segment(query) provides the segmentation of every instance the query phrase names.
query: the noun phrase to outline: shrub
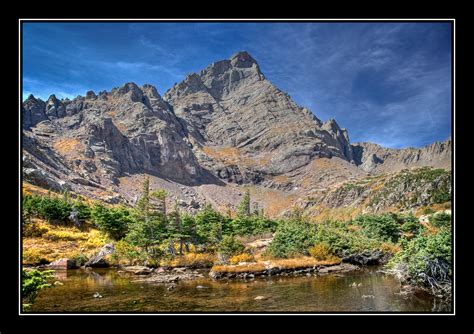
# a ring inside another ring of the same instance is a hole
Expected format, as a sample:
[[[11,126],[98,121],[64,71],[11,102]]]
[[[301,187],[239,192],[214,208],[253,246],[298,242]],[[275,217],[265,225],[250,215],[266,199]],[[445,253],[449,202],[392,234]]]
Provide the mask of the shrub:
[[[243,244],[232,236],[224,236],[222,240],[219,244],[218,249],[219,253],[227,257],[228,258],[234,255],[241,253],[244,249],[245,248]]]
[[[361,230],[354,231],[348,223],[338,222],[325,222],[318,225],[318,230],[316,240],[316,244],[322,243],[326,245],[332,253],[342,256],[344,254],[352,254],[364,251],[378,249],[380,245],[380,241],[367,237]]]
[[[23,263],[37,265],[43,264],[47,264],[51,262],[51,260],[48,256],[50,255],[49,252],[45,254],[45,252],[34,248],[27,248],[29,249],[24,249],[22,255],[22,259]]]
[[[409,241],[402,243],[403,249],[392,258],[388,264],[388,267],[401,271],[400,275],[405,279],[427,286],[433,286],[433,282],[445,282],[450,280],[451,274],[450,269],[452,262],[451,237],[451,229],[447,228],[441,228],[438,233],[421,235]]]
[[[32,303],[34,303],[38,294],[42,289],[47,288],[53,286],[49,283],[53,277],[52,273],[55,271],[50,270],[42,271],[35,269],[29,270],[22,270],[22,292],[23,310],[26,311],[30,308]]]
[[[95,205],[91,211],[91,215],[93,220],[96,225],[100,230],[106,232],[112,239],[119,240],[124,237],[127,232],[129,226],[133,221],[131,216],[129,210],[122,207],[116,208],[107,208],[103,206],[99,205]]]
[[[198,213],[195,218],[197,242],[203,244],[216,245],[220,242],[222,238],[223,232],[230,229],[229,219],[225,217],[215,210],[213,209],[211,205],[206,205],[203,210]]]
[[[72,208],[70,204],[62,199],[56,198],[46,197],[42,197],[39,203],[38,213],[39,217],[45,219],[49,221],[58,220],[63,222],[67,220],[70,214]]]
[[[268,248],[271,255],[278,258],[285,258],[301,254],[306,255],[308,248],[316,243],[316,239],[317,229],[315,225],[303,222],[295,221],[284,221],[279,224],[277,228],[273,239]]]
[[[402,217],[402,221],[403,221],[402,225],[400,226],[400,230],[406,233],[418,234],[420,231],[424,229],[423,225],[419,222],[417,218],[411,215],[410,216]]]
[[[75,262],[78,267],[84,266],[87,261],[89,260],[87,256],[86,255],[81,253],[77,255],[72,258]]]
[[[424,208],[426,209],[423,209],[422,213],[425,215],[428,215],[434,213],[434,210],[432,208],[428,207]]]
[[[261,234],[268,232],[273,232],[276,230],[277,222],[262,216],[256,215],[250,215],[252,216],[238,217],[230,222],[231,230],[232,234],[242,236],[247,236]]]
[[[78,214],[78,219],[81,220],[86,220],[91,218],[91,207],[82,201],[80,200],[78,200],[74,203],[73,203],[72,207],[77,210]]]
[[[142,253],[138,247],[132,245],[124,240],[120,240],[114,244],[115,246],[115,251],[112,255],[112,259],[119,263],[122,259],[126,260],[128,265],[132,265],[141,263],[145,263],[146,257]]]
[[[443,212],[432,215],[430,218],[430,221],[431,225],[438,228],[449,227],[451,226],[451,215]]]
[[[397,220],[397,216],[390,214],[383,214],[381,215],[361,215],[357,217],[354,221],[355,224],[359,225],[363,228],[361,232],[368,237],[371,238],[383,241],[388,241],[397,242],[400,235],[400,228],[399,224]]]
[[[320,261],[330,260],[334,260],[338,259],[332,252],[329,247],[325,244],[320,243],[312,247],[308,250],[310,256],[311,256],[317,260]]]

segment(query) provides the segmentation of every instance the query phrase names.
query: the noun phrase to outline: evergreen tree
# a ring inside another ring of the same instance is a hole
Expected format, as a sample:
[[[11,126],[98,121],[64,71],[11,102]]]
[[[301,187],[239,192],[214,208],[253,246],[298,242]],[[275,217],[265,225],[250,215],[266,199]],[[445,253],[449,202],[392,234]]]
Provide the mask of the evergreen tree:
[[[196,230],[196,221],[193,216],[186,214],[185,213],[182,217],[182,227],[183,235],[185,235],[185,244],[186,252],[189,252],[189,244],[195,244],[198,242],[198,238]]]
[[[177,203],[174,209],[168,216],[168,224],[167,228],[170,242],[170,247],[173,246],[175,241],[179,241],[179,254],[182,255],[183,251],[183,247],[186,239],[189,237],[183,229],[182,219]]]
[[[165,190],[161,189],[159,190],[157,190],[151,193],[151,197],[154,199],[158,200],[158,204],[156,209],[162,214],[165,215],[167,214],[166,205],[166,200],[167,194]]]
[[[135,207],[135,221],[129,228],[129,232],[126,237],[126,240],[131,244],[142,248],[146,253],[147,257],[156,262],[161,255],[158,245],[166,239],[166,217],[161,209],[157,209],[152,203],[151,198],[156,197],[154,192],[150,194],[149,178],[147,176],[144,180],[142,192],[141,196]]]
[[[136,211],[140,219],[142,219],[146,222],[148,222],[149,215],[150,195],[149,197],[150,192],[149,185],[149,178],[150,177],[146,176],[143,183],[141,196],[136,205]]]
[[[203,210],[198,213],[195,218],[196,222],[196,230],[199,242],[199,243],[204,244],[215,245],[219,243],[222,238],[223,226],[227,220],[209,204],[206,204]]]
[[[240,218],[249,217],[251,212],[250,203],[250,193],[248,189],[247,189],[238,207],[237,214],[238,217]]]

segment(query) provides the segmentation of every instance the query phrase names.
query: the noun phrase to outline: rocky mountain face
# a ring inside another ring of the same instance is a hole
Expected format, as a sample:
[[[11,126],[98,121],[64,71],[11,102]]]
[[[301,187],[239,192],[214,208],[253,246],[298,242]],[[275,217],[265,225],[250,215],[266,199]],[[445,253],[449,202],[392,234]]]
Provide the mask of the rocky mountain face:
[[[308,192],[305,197],[301,197],[296,204],[306,210],[310,215],[318,217],[326,211],[331,213],[331,217],[341,213],[347,214],[346,219],[361,213],[376,213],[386,211],[403,211],[445,202],[451,200],[452,192],[452,172],[444,169],[434,169],[429,167],[413,168],[400,171],[369,176],[346,182],[322,192],[312,191]]]
[[[200,162],[221,178],[231,182],[244,183],[261,183],[267,175],[277,175],[289,172],[306,165],[316,157],[337,157],[352,161],[352,151],[346,129],[340,129],[334,119],[323,123],[308,110],[299,106],[286,94],[266,80],[255,60],[246,52],[239,52],[229,59],[212,64],[198,74],[191,74],[182,82],[177,84],[164,94],[164,99],[172,105],[175,114],[182,119],[190,140],[195,146],[195,153]]]
[[[379,145],[372,143],[356,143],[352,145],[355,164],[367,172],[376,173],[394,171],[398,171],[406,168],[415,167],[435,166],[440,168],[451,169],[451,161],[452,143],[450,138],[443,142],[436,142],[421,148],[415,148],[397,149],[385,148]]]
[[[219,181],[200,166],[186,139],[186,131],[167,103],[163,100],[154,87],[147,85],[139,87],[132,82],[108,92],[102,92],[98,95],[88,91],[86,97],[78,97],[73,100],[57,100],[54,95],[44,102],[31,96],[25,101],[23,108],[23,168],[25,179],[37,184],[45,184],[54,189],[59,189],[65,186],[81,192],[99,189],[119,193],[119,177],[129,174],[146,173],[178,182],[191,185],[203,182],[217,182]]]
[[[419,166],[450,167],[451,142],[433,144],[422,149],[392,150],[368,143],[350,144],[347,129],[341,129],[335,120],[321,121],[308,109],[298,106],[291,98],[266,79],[255,60],[246,52],[239,52],[228,59],[213,63],[199,73],[190,74],[180,83],[176,84],[161,97],[151,84],[140,87],[133,83],[96,94],[90,90],[85,97],[58,100],[53,94],[46,102],[29,95],[22,105],[23,133],[23,176],[25,181],[57,191],[66,189],[110,202],[126,201],[133,204],[140,186],[140,177],[145,174],[150,175],[154,186],[164,188],[171,194],[170,199],[197,210],[205,200],[219,207],[231,205],[239,200],[242,185],[253,187],[262,193],[273,190],[273,196],[291,197],[292,201],[280,205],[282,209],[312,189],[322,189],[365,177],[370,173],[378,173]]]

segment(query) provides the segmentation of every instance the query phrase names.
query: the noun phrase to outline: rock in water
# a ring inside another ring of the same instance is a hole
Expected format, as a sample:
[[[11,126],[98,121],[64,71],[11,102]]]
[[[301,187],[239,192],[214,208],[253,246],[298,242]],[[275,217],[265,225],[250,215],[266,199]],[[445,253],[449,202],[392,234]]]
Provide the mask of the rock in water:
[[[61,258],[50,263],[47,267],[50,269],[60,270],[63,269],[73,269],[77,268],[75,261],[67,258]]]
[[[107,267],[110,265],[105,261],[104,257],[109,254],[112,254],[115,250],[114,245],[112,244],[107,244],[102,247],[100,251],[89,260],[85,263],[85,267]]]

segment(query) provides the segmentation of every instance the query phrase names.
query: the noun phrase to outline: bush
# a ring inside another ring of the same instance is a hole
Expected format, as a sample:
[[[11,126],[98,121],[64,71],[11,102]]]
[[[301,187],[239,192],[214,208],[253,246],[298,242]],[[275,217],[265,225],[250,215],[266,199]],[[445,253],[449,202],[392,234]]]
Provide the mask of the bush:
[[[316,242],[317,229],[315,225],[303,222],[295,221],[284,221],[279,224],[277,228],[273,239],[268,248],[271,255],[278,258],[286,258],[291,256],[306,255],[308,248],[315,244]]]
[[[423,225],[419,222],[417,218],[411,215],[410,216],[402,217],[403,222],[400,228],[400,230],[406,233],[418,234],[420,231],[424,229]]]
[[[36,265],[46,264],[50,263],[52,259],[47,256],[51,255],[49,251],[47,252],[42,251],[35,248],[30,248],[28,249],[24,249],[22,255],[22,261],[23,263]]]
[[[316,240],[316,244],[325,244],[331,252],[340,256],[344,254],[353,254],[368,250],[378,249],[380,246],[380,241],[368,237],[362,233],[362,230],[353,230],[349,224],[350,223],[338,222],[325,222],[318,225],[318,230]]]
[[[78,214],[78,219],[81,220],[86,220],[91,218],[91,207],[85,203],[80,200],[79,200],[74,203],[73,203],[72,207],[77,210]]]
[[[241,253],[244,249],[245,248],[243,244],[232,236],[224,236],[222,240],[219,244],[218,249],[219,253],[223,255],[228,258],[237,254]]]
[[[29,270],[22,270],[22,292],[23,310],[26,311],[30,308],[32,303],[34,303],[38,294],[42,289],[46,288],[51,287],[50,281],[53,277],[52,273],[55,271],[50,270],[42,271],[35,269]]]
[[[37,196],[31,195],[24,195],[22,201],[22,215],[23,221],[30,221],[33,216],[38,216],[41,199],[42,198]]]
[[[231,229],[231,233],[235,235],[242,236],[247,236],[261,234],[268,232],[274,232],[277,226],[277,222],[262,216],[254,215],[250,215],[252,216],[238,217],[230,222]]]
[[[392,214],[384,214],[380,215],[361,215],[357,217],[354,221],[354,223],[362,227],[362,233],[368,237],[382,241],[386,241],[397,242],[400,236],[400,226],[397,220],[397,216]]]
[[[434,213],[434,210],[432,208],[428,207],[427,207],[425,208],[424,208],[422,212],[424,215],[428,215]]]
[[[95,205],[91,211],[91,215],[94,222],[98,228],[108,234],[112,239],[119,240],[125,236],[127,232],[129,226],[133,221],[131,216],[129,210],[122,207],[118,208],[107,208],[103,206],[99,205]]]
[[[213,209],[211,205],[206,205],[203,210],[198,213],[195,218],[197,241],[198,243],[212,245],[217,245],[222,239],[223,232],[228,231],[226,232],[231,233],[230,223],[229,219],[225,217],[215,210]]]
[[[133,265],[143,263],[145,262],[146,258],[145,254],[142,253],[138,247],[132,245],[125,240],[121,240],[115,243],[115,251],[112,255],[112,259],[119,263],[122,259],[126,260],[128,265]]]
[[[332,260],[336,260],[337,258],[326,244],[318,244],[308,249],[310,250],[308,250],[310,256],[311,256],[317,260],[320,261]]]
[[[441,228],[438,233],[432,234],[420,235],[410,241],[402,243],[403,249],[392,258],[388,264],[388,267],[402,271],[402,276],[406,279],[422,285],[429,286],[433,283],[432,279],[441,282],[448,281],[451,277],[450,269],[452,262],[452,253],[451,244],[452,238],[451,233],[451,229],[447,228]]]
[[[447,228],[451,226],[451,215],[443,212],[432,215],[430,218],[430,222],[432,226],[439,228]]]
[[[87,261],[89,260],[87,256],[86,255],[81,253],[73,257],[73,259],[78,267],[84,266]]]

